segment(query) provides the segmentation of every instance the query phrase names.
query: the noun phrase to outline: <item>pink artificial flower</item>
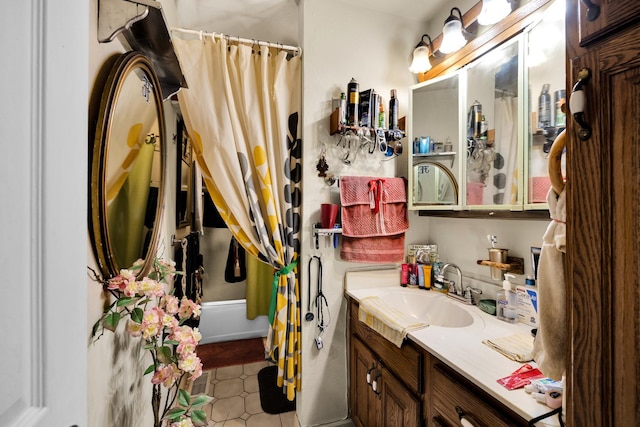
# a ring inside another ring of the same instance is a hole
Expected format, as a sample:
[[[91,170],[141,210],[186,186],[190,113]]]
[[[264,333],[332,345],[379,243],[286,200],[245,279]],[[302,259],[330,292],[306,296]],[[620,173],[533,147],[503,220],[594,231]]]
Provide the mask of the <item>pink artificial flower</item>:
[[[142,328],[140,323],[132,322],[134,321],[129,320],[127,325],[129,334],[133,337],[138,337],[142,335]]]
[[[163,285],[159,282],[148,277],[144,277],[139,283],[138,288],[138,292],[148,297],[163,297],[164,293]]]
[[[126,285],[122,291],[128,297],[132,297],[136,296],[137,293],[139,288],[139,282],[138,282],[134,280],[129,280],[131,281],[127,281]]]
[[[170,427],[194,427],[194,425],[191,419],[189,418],[185,418],[183,419],[178,421],[171,424]]]
[[[179,309],[179,299],[172,295],[164,295],[160,301],[160,307],[164,309],[168,314],[174,315],[178,313]]]
[[[127,286],[129,282],[135,281],[135,274],[130,270],[125,269],[121,269],[120,274],[108,280],[107,288],[110,290],[115,290],[124,291]]]
[[[178,368],[183,371],[191,373],[195,373],[199,366],[199,364],[201,369],[201,364],[200,360],[195,353],[190,353],[184,358],[179,360],[178,364]]]
[[[171,260],[172,261],[166,261],[161,259],[157,262],[162,266],[163,266],[165,271],[163,272],[169,277],[167,278],[172,279],[175,275],[176,271],[175,266],[175,261]]]
[[[165,312],[165,313],[162,319],[162,323],[164,327],[170,329],[171,331],[175,330],[180,327],[179,326],[179,322],[174,316],[170,314]]]
[[[162,384],[164,387],[169,388],[176,382],[180,375],[177,367],[173,364],[166,365],[156,370],[151,380],[152,384]]]
[[[192,316],[196,317],[200,317],[200,312],[201,310],[200,305],[197,304],[185,297],[183,297],[181,301],[179,310],[177,315],[182,319],[186,319]]]
[[[162,329],[162,319],[165,313],[158,307],[154,307],[144,312],[143,318],[141,323],[142,335],[145,340],[149,340],[149,339],[157,336]]]
[[[196,357],[196,366],[192,374],[189,379],[192,381],[196,380],[198,378],[202,375],[203,371],[203,368],[200,357]]]

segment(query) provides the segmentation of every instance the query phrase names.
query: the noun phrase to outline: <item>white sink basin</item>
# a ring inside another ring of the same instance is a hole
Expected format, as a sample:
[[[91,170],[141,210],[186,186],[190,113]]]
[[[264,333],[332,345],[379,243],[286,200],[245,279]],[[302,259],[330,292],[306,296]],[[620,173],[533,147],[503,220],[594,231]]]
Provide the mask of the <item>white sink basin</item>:
[[[474,320],[472,316],[461,306],[456,303],[451,301],[441,294],[433,295],[430,291],[398,290],[397,288],[392,291],[384,292],[380,293],[380,298],[388,304],[417,319],[428,322],[430,326],[437,326],[453,328],[457,328],[470,326]]]

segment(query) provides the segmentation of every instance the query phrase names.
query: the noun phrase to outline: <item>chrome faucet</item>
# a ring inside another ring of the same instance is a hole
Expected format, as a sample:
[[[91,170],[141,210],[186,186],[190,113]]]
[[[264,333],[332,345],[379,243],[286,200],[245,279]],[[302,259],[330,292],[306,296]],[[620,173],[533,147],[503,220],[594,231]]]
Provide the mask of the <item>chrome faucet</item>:
[[[441,268],[439,275],[438,280],[448,285],[448,289],[447,296],[472,306],[474,303],[472,295],[474,293],[480,294],[483,292],[479,289],[468,286],[465,289],[462,284],[462,273],[460,269],[456,264],[448,263]],[[444,274],[449,267],[454,268],[457,273],[458,279],[457,286],[455,281],[451,281],[444,279]]]
[[[463,294],[462,279],[462,273],[459,267],[452,263],[446,263],[441,269],[439,275],[439,279],[444,283],[448,285],[448,294],[452,294],[460,296],[464,295]],[[458,278],[457,287],[455,281],[449,281],[443,278],[446,271],[449,267],[453,268],[456,270]]]

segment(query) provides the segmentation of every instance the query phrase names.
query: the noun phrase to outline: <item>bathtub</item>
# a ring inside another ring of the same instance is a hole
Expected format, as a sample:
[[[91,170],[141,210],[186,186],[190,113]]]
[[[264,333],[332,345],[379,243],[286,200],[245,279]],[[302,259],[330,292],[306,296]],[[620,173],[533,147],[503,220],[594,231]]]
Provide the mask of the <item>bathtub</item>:
[[[211,302],[205,302],[201,304],[201,315],[199,329],[202,336],[200,344],[230,341],[253,338],[266,337],[269,327],[268,316],[259,316],[253,320],[246,319],[246,300],[241,299],[235,300]]]

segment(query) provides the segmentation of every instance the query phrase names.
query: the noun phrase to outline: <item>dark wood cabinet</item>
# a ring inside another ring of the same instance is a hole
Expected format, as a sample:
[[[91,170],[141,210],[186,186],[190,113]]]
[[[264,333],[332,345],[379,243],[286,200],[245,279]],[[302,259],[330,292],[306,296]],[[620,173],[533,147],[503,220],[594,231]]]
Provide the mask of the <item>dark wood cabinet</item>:
[[[416,427],[424,425],[439,427],[460,425],[458,410],[462,411],[463,416],[475,426],[499,427],[516,426],[527,426],[527,421],[444,364],[440,360],[409,340],[400,349],[357,319],[358,303],[350,299],[349,308],[349,404],[351,421],[358,427]]]
[[[587,67],[593,76],[584,88],[587,99],[585,118],[592,128],[592,136],[584,142],[577,137],[577,128],[573,122],[568,123],[567,148],[567,249],[566,257],[569,348],[567,354],[567,423],[571,426],[637,426],[640,413],[640,218],[640,0],[592,0],[601,6],[601,17],[587,23],[583,1],[568,0],[567,29],[568,89],[572,85],[579,70]],[[580,34],[570,31],[579,26]]]
[[[578,1],[580,3],[568,2],[578,9],[579,35],[580,43],[584,46],[623,29],[628,26],[636,24],[640,18],[640,2],[637,0],[593,0],[589,1]]]

